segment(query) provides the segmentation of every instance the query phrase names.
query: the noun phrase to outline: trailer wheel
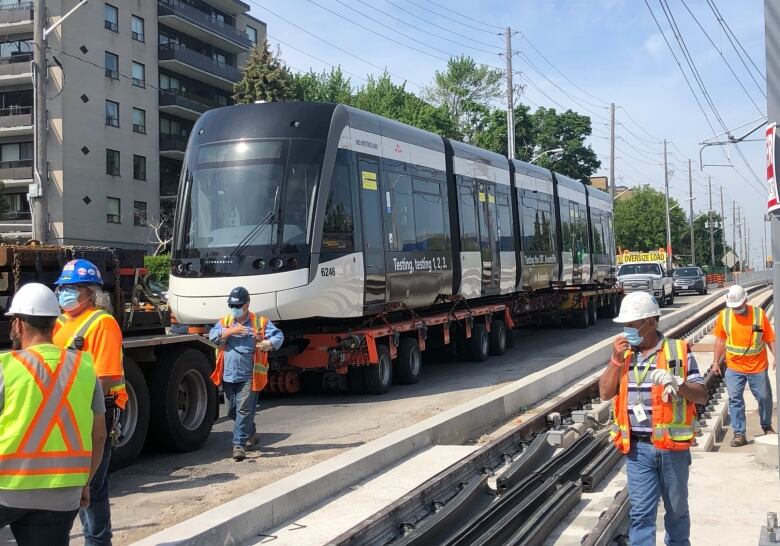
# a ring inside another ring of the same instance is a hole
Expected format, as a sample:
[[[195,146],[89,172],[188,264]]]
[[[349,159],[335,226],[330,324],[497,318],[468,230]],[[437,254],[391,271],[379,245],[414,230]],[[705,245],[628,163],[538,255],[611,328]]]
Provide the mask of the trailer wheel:
[[[363,366],[349,366],[347,376],[349,391],[353,394],[365,394],[366,390],[363,377]]]
[[[483,362],[487,360],[489,356],[490,341],[488,332],[484,324],[476,323],[472,329],[472,336],[467,341],[471,360],[477,362]]]
[[[516,330],[507,328],[506,335],[506,348],[509,349],[513,348],[515,345],[515,331]]]
[[[619,314],[619,310],[620,300],[618,296],[613,294],[610,298],[607,310],[607,318],[616,318]]]
[[[367,393],[372,394],[384,394],[389,390],[392,383],[393,373],[393,366],[389,348],[385,345],[377,344],[377,351],[379,359],[378,364],[372,364],[363,368],[363,381]]]
[[[194,349],[186,349],[177,356],[173,363],[153,368],[150,377],[152,406],[154,418],[151,423],[152,438],[156,445],[163,449],[178,452],[186,452],[196,450],[203,445],[211,432],[217,403],[217,390],[209,379],[211,371],[208,359],[202,352]]]
[[[121,430],[117,445],[111,456],[110,467],[112,471],[128,466],[134,463],[141,451],[145,443],[149,426],[150,406],[150,398],[145,377],[137,363],[125,355],[123,363],[128,400],[125,410],[121,414],[120,420]]]
[[[489,354],[495,356],[503,355],[506,351],[508,334],[506,326],[503,320],[493,320],[492,326],[489,335]]]
[[[589,312],[588,307],[584,306],[582,308],[576,309],[571,312],[571,321],[574,328],[582,329],[586,329],[589,324]]]
[[[396,361],[393,367],[396,382],[400,384],[416,384],[419,380],[421,369],[422,359],[418,341],[415,338],[405,337],[400,339]]]
[[[589,298],[588,307],[588,322],[590,326],[596,325],[598,321],[598,308],[597,303],[595,298]]]
[[[300,374],[301,391],[305,394],[319,394],[324,392],[324,374],[319,372],[306,371]]]

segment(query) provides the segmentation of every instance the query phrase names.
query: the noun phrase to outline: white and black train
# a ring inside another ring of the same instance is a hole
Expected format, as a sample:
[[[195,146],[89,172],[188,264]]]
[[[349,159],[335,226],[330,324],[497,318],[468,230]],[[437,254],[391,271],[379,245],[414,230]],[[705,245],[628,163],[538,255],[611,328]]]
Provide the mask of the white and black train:
[[[238,284],[250,290],[252,310],[283,321],[317,318],[356,319],[395,307],[424,308],[452,299],[455,294],[474,301],[524,291],[542,291],[561,284],[598,286],[614,273],[615,259],[611,198],[605,193],[550,171],[343,105],[297,102],[242,105],[211,110],[200,117],[192,132],[184,161],[175,224],[169,297],[172,310],[180,323],[203,324],[224,316],[226,296]]]

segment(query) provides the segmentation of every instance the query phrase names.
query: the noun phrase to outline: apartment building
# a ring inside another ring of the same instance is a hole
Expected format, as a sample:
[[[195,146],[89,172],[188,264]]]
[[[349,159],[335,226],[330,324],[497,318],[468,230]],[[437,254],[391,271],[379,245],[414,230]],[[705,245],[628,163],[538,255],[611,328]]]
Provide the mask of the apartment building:
[[[48,216],[48,240],[53,243],[149,247],[151,239],[149,224],[156,224],[172,212],[187,139],[194,122],[207,109],[230,104],[233,85],[241,76],[240,70],[251,48],[265,38],[267,25],[249,15],[249,5],[237,0],[114,0],[102,3],[92,0],[72,15],[48,37],[50,71],[46,99],[49,122],[48,145],[48,183],[45,188]],[[33,48],[33,3],[0,0],[0,175],[9,209],[0,216],[0,233],[29,233],[31,224],[27,192],[32,181],[33,99],[30,64]],[[46,0],[50,24],[75,5],[76,0]]]

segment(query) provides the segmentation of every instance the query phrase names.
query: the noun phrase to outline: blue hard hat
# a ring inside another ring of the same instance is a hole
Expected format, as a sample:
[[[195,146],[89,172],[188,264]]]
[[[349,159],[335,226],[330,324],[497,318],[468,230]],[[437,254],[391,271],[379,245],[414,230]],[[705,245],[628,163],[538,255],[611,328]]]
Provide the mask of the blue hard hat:
[[[228,305],[243,305],[249,303],[250,299],[249,293],[247,289],[239,286],[233,289],[230,294],[228,298]]]
[[[76,259],[65,264],[60,276],[55,283],[56,286],[78,284],[94,284],[103,285],[103,280],[100,271],[92,262],[82,259]]]

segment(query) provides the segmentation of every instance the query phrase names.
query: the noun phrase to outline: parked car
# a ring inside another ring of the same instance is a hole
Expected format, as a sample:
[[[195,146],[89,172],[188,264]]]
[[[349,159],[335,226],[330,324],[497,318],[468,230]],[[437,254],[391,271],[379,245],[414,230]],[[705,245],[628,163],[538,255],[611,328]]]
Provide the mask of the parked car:
[[[675,293],[678,294],[685,291],[694,291],[701,295],[706,295],[708,291],[706,275],[699,267],[684,267],[674,270],[673,275],[674,282],[673,284]]]
[[[633,263],[621,265],[617,273],[617,279],[625,293],[640,291],[644,291],[653,295],[661,306],[673,303],[675,295],[671,273],[667,273],[662,265],[656,262],[648,262],[644,263]]]

